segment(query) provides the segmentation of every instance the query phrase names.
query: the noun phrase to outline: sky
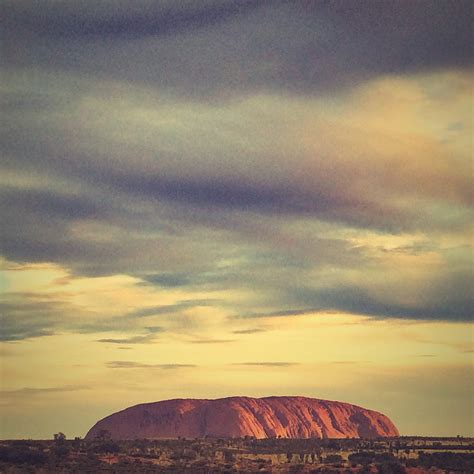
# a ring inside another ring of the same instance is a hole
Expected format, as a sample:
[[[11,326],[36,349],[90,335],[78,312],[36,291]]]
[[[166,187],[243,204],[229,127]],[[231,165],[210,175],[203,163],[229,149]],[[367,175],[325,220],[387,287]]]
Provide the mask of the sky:
[[[403,435],[474,435],[472,209],[472,3],[468,1],[218,0],[53,1],[5,0],[1,4],[2,30],[0,209],[1,318],[0,401],[0,438],[49,438],[60,430],[69,437],[82,436],[100,418],[136,403],[191,397],[298,395],[349,402],[388,414]]]

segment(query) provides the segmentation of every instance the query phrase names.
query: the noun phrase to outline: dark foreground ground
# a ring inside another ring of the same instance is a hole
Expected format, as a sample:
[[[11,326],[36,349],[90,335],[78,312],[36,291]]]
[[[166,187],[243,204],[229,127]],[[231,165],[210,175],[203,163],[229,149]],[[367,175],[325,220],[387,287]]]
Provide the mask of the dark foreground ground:
[[[405,473],[409,474],[474,473],[474,438],[435,438],[405,437],[371,440],[346,439],[342,440],[280,439],[256,440],[252,438],[226,439],[194,439],[115,441],[110,440],[106,432],[94,441],[68,440],[61,434],[55,435],[56,439],[49,441],[18,440],[14,441],[0,441],[0,473],[189,473],[195,474],[206,473],[269,472],[284,473]]]

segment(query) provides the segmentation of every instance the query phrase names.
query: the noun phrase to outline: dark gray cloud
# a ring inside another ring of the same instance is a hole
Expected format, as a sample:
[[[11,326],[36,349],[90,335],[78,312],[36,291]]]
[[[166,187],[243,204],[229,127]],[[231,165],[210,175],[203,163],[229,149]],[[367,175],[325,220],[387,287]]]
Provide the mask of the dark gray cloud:
[[[19,220],[24,216],[30,214],[36,216],[40,215],[49,222],[55,221],[57,219],[65,219],[73,221],[79,219],[97,219],[104,216],[104,207],[99,203],[89,199],[84,195],[75,196],[67,195],[63,195],[46,190],[26,190],[4,187],[0,192],[0,199],[2,203],[2,209],[11,209],[16,215]]]
[[[372,76],[454,67],[469,67],[472,63],[471,19],[472,3],[464,0],[379,2],[370,0],[349,4],[343,0],[327,2],[314,0],[302,2],[280,1],[217,1],[180,4],[140,2],[135,6],[105,4],[100,7],[91,2],[80,2],[76,5],[39,5],[35,2],[8,2],[4,5],[6,56],[10,63],[22,66],[35,65],[79,71],[84,74],[151,84],[182,95],[204,98],[228,97],[266,89],[300,93],[308,93],[341,87],[350,87]]]
[[[159,274],[145,275],[143,278],[144,281],[151,284],[167,288],[171,288],[185,286],[189,285],[191,283],[191,279],[188,275],[180,273],[167,273],[163,274]]]
[[[278,243],[281,221],[267,222],[255,220],[254,213],[273,216],[277,218],[301,214],[306,218],[348,219],[362,225],[364,212],[372,222],[386,220],[388,225],[390,212],[385,209],[371,216],[368,208],[335,193],[301,192],[289,182],[284,189],[275,184],[266,186],[229,180],[209,182],[187,179],[168,178],[138,175],[136,171],[121,175],[114,166],[107,172],[101,169],[104,164],[87,162],[87,172],[76,169],[82,158],[42,163],[42,156],[49,156],[47,149],[28,164],[30,176],[41,176],[39,165],[61,171],[56,179],[75,178],[75,186],[84,186],[83,195],[60,191],[44,191],[18,190],[18,201],[10,189],[9,198],[0,204],[5,226],[0,235],[3,253],[14,261],[50,261],[68,265],[79,274],[96,275],[134,271],[145,282],[167,287],[180,286],[205,286],[238,280],[242,273],[216,270],[215,261],[222,257],[222,248],[211,244],[212,240],[228,241],[228,236],[222,232],[236,233],[237,239],[252,242],[263,237]],[[322,263],[339,261],[352,266],[358,259],[359,251],[341,239],[325,239],[306,236],[297,240],[289,256],[287,245],[284,254],[259,250],[252,258],[254,266],[257,259],[267,258],[272,264],[287,265],[292,259],[295,266],[309,264],[307,249]],[[76,221],[96,222],[101,227],[93,228],[85,238],[73,227]],[[157,260],[161,270],[174,270],[155,274]],[[182,238],[190,234],[200,236],[196,239]],[[249,217],[241,216],[241,211],[249,212]],[[174,246],[180,250],[170,252]]]
[[[20,190],[16,193],[9,189],[0,201],[0,212],[3,224],[0,234],[0,245],[2,253],[11,260],[21,262],[53,262],[73,267],[75,272],[90,275],[99,275],[119,273],[128,273],[133,264],[137,272],[147,272],[156,270],[156,260],[160,259],[160,267],[164,270],[173,269],[177,266],[188,271],[194,266],[202,266],[192,254],[196,248],[196,244],[189,243],[181,246],[180,253],[171,253],[167,250],[172,243],[173,232],[153,225],[153,234],[147,229],[149,220],[155,218],[157,214],[152,212],[142,215],[128,211],[121,207],[122,201],[112,194],[108,196],[86,196],[87,191],[81,196],[64,195],[58,192],[28,191]],[[74,228],[74,223],[86,220],[91,225],[100,226],[83,235]],[[204,240],[200,254],[210,256],[211,246]],[[136,221],[136,231],[130,232],[130,226],[134,227]],[[204,264],[203,270],[208,267],[210,264]]]
[[[55,262],[80,262],[85,256],[92,261],[107,261],[107,254],[112,260],[116,250],[109,247],[105,242],[89,241],[75,237],[70,227],[75,221],[87,219],[93,221],[101,219],[107,219],[107,213],[113,212],[113,205],[103,203],[84,194],[76,195],[46,190],[28,190],[18,189],[14,191],[10,186],[0,192],[0,209],[4,226],[0,234],[0,244],[3,254],[16,261],[42,262],[46,261]]]
[[[400,192],[425,199],[444,200],[451,204],[468,207],[472,199],[471,183],[461,174],[453,178],[454,197],[442,192],[450,184],[437,177],[438,186],[421,184],[407,188],[406,182],[415,184],[416,178],[397,179],[391,183],[384,170],[372,169],[370,163],[361,164],[361,171],[368,183],[363,190],[350,177],[352,172],[339,163],[319,174],[308,168],[311,182],[304,185],[291,174],[295,172],[286,163],[286,157],[277,155],[274,160],[281,165],[265,171],[253,172],[252,165],[267,159],[266,154],[280,152],[271,149],[260,156],[246,157],[250,165],[236,174],[234,165],[226,160],[218,166],[213,165],[219,158],[215,151],[204,151],[199,158],[200,165],[185,173],[179,167],[175,170],[168,164],[178,162],[169,150],[163,150],[160,141],[153,141],[157,157],[133,166],[122,166],[122,161],[133,163],[131,156],[143,153],[139,146],[132,147],[125,141],[122,147],[113,146],[105,152],[94,142],[98,139],[86,128],[78,131],[64,130],[61,120],[40,128],[26,120],[15,120],[16,126],[2,137],[6,156],[4,164],[5,172],[15,172],[44,178],[44,169],[50,170],[50,179],[73,181],[85,195],[55,191],[18,190],[18,199],[10,189],[5,191],[4,218],[7,223],[3,245],[15,259],[19,259],[21,242],[16,236],[24,234],[30,236],[29,227],[37,226],[33,219],[39,211],[48,225],[46,230],[57,235],[67,236],[69,223],[80,218],[101,219],[116,224],[134,224],[169,234],[190,225],[205,225],[209,227],[243,229],[241,212],[287,218],[315,219],[390,232],[430,229],[434,230],[466,226],[469,219],[468,213],[449,213],[450,218],[430,212],[429,208],[403,205],[396,197]],[[178,150],[185,146],[179,161],[193,160],[195,152],[186,145],[188,140],[200,140],[194,133],[184,132],[182,136],[172,137]],[[123,250],[106,245],[101,248],[90,243],[85,252],[124,254]],[[387,181],[387,196],[381,200],[376,190],[378,174],[381,183]],[[180,285],[187,280],[172,278],[162,279],[162,285]],[[57,249],[58,253],[73,255],[65,240]],[[84,148],[97,146],[100,158],[84,152]],[[246,130],[240,125],[230,133],[237,133],[244,141]],[[317,156],[322,164],[333,157]],[[144,202],[148,204],[147,211],[138,211]],[[76,252],[87,243],[75,243]],[[114,155],[123,153],[123,148],[128,149],[126,155],[119,158]],[[216,167],[222,171],[218,176],[211,175]],[[75,134],[83,135],[83,141],[77,141]],[[234,155],[234,144],[226,152]],[[393,176],[399,175],[399,170],[393,169]],[[167,223],[161,227],[150,223]],[[63,112],[67,120],[70,110]],[[18,223],[17,215],[25,216]],[[40,248],[30,253],[42,252]]]
[[[0,107],[4,113],[10,116],[17,116],[24,113],[35,114],[43,114],[46,112],[52,112],[63,109],[64,104],[62,98],[50,92],[16,91],[4,91],[0,97]]]
[[[19,324],[6,321],[2,318],[2,326],[5,327],[5,332],[2,331],[1,341],[19,341],[32,338],[50,336],[54,334],[53,330],[44,329],[44,322],[38,321],[33,317],[28,320],[23,319]]]
[[[4,2],[4,19],[10,28],[18,28],[27,31],[35,31],[41,35],[65,38],[83,37],[88,38],[104,38],[109,37],[130,39],[134,37],[155,36],[178,34],[191,30],[208,27],[245,13],[266,2],[251,0],[202,0],[198,3],[186,1],[182,2],[141,0],[128,5],[124,2],[103,2],[100,6],[94,2],[85,0],[60,6],[47,4],[39,5],[34,2],[20,0]]]
[[[18,341],[31,338],[49,336],[53,335],[56,331],[59,322],[65,311],[71,308],[65,302],[57,299],[46,297],[42,298],[35,295],[20,293],[15,295],[4,295],[0,303],[0,319],[1,325],[0,341]]]
[[[154,200],[180,203],[189,206],[207,209],[211,212],[216,211],[248,211],[285,216],[301,216],[316,217],[323,220],[343,222],[355,226],[380,228],[384,230],[397,230],[410,227],[416,215],[406,208],[402,210],[388,204],[380,204],[369,198],[336,188],[326,186],[316,187],[309,191],[293,186],[291,182],[262,184],[244,180],[220,179],[209,179],[165,178],[158,176],[135,176],[128,174],[124,176],[109,176],[109,180],[123,192],[142,195]]]
[[[392,301],[390,293],[383,297],[373,295],[369,290],[354,286],[337,285],[337,287],[322,289],[305,289],[301,287],[294,290],[293,299],[309,305],[319,304],[318,308],[320,311],[333,310],[382,318],[392,318],[426,320],[446,320],[463,322],[472,321],[474,314],[474,300],[470,291],[472,280],[472,275],[467,274],[464,281],[456,281],[459,286],[449,288],[449,281],[443,286],[434,285],[427,294],[420,295],[420,300],[417,304]],[[289,314],[297,314],[297,313],[290,311]]]
[[[52,5],[20,0],[4,3],[6,78],[1,104],[9,114],[0,135],[4,155],[1,172],[6,177],[0,189],[1,255],[15,262],[55,262],[75,275],[98,276],[124,274],[137,277],[137,284],[163,289],[192,291],[241,290],[248,296],[238,301],[192,300],[131,311],[112,320],[97,317],[62,323],[63,314],[83,314],[61,301],[11,301],[6,304],[5,339],[16,340],[52,334],[59,330],[115,332],[141,325],[144,318],[176,315],[201,305],[249,318],[290,316],[318,311],[344,311],[381,317],[468,320],[473,306],[466,292],[472,273],[453,279],[450,259],[438,266],[433,287],[417,306],[391,299],[390,285],[402,294],[398,284],[386,283],[387,297],[371,290],[372,282],[361,288],[346,279],[346,271],[361,278],[394,252],[412,257],[441,251],[430,239],[431,234],[465,232],[471,221],[472,188],[467,167],[445,168],[444,159],[431,158],[426,165],[415,147],[400,163],[417,162],[405,172],[395,158],[382,162],[370,148],[352,151],[350,142],[334,140],[333,149],[316,146],[330,140],[315,126],[313,151],[300,144],[300,119],[309,120],[299,98],[343,100],[349,89],[375,77],[471,67],[471,2],[463,1],[342,2],[234,1],[174,2],[64,2]],[[391,236],[409,232],[423,233],[426,242],[393,248],[368,249],[353,241],[355,230]],[[156,335],[141,328],[128,337],[100,338],[103,343],[130,344],[154,342]],[[449,121],[448,130],[460,131],[459,121]],[[260,329],[249,328],[233,334],[250,334]],[[195,343],[231,342],[201,339]],[[259,105],[260,94],[269,101]],[[291,148],[280,147],[287,140]],[[429,167],[440,171],[431,175]]]
[[[357,274],[358,283],[346,281],[346,274],[344,270],[329,284],[324,282],[324,278],[314,281],[302,275],[306,274],[302,270],[299,278],[292,278],[290,272],[284,273],[285,277],[277,278],[269,285],[265,285],[264,280],[254,284],[261,290],[259,303],[264,303],[255,311],[256,305],[249,311],[245,311],[248,307],[241,307],[241,312],[230,315],[229,320],[258,320],[262,318],[283,318],[322,313],[343,313],[364,315],[376,318],[390,318],[435,321],[449,320],[455,322],[470,322],[474,315],[474,301],[471,290],[473,275],[467,260],[460,261],[445,255],[446,261],[438,268],[436,273],[428,276],[425,281],[416,281],[416,287],[412,289],[413,282],[410,280],[395,282],[391,280],[389,270],[386,278],[380,275],[370,275],[368,268],[377,261],[370,263],[367,259]],[[459,259],[464,259],[469,253],[460,252]],[[407,250],[403,248],[402,255]],[[264,304],[268,305],[263,311]]]
[[[4,292],[0,299],[0,324],[2,329],[0,337],[0,341],[7,341],[12,342],[64,333],[96,334],[98,333],[113,334],[113,336],[103,337],[96,342],[121,345],[151,344],[156,343],[168,332],[177,328],[171,327],[183,311],[195,308],[209,306],[221,306],[221,301],[207,299],[185,300],[172,305],[167,305],[147,307],[119,315],[112,315],[97,311],[85,305],[75,303],[70,292],[37,293],[33,292]],[[219,340],[203,340],[202,343],[227,342]],[[157,325],[155,320],[149,318],[160,318],[159,323],[164,325]]]

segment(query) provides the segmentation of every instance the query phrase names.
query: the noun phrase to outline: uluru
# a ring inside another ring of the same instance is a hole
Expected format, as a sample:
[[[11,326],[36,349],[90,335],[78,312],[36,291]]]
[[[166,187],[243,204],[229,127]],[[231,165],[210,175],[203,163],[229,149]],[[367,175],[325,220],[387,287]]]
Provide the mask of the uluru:
[[[260,398],[238,396],[218,399],[176,399],[136,405],[113,414],[97,422],[88,432],[85,439],[90,440],[96,438],[103,430],[107,431],[112,439],[151,439],[184,437],[193,438],[216,437],[238,437],[251,436],[257,438],[281,437],[286,438],[371,438],[399,436],[399,432],[391,420],[386,416],[378,412],[347,403],[296,396],[275,396]]]

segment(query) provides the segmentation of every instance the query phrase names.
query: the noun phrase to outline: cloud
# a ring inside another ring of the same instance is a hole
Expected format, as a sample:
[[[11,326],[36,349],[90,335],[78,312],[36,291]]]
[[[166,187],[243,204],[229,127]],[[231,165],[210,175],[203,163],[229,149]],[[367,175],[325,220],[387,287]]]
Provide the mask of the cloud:
[[[143,280],[151,284],[167,288],[171,288],[185,286],[190,284],[191,280],[188,275],[180,274],[161,274],[147,275],[143,276]]]
[[[288,367],[298,365],[300,364],[293,362],[245,362],[241,363],[235,363],[230,365],[248,366],[252,366],[271,367]]]
[[[149,334],[147,335],[135,336],[124,338],[105,338],[97,340],[97,342],[105,343],[118,344],[143,344],[152,343],[156,340],[156,336],[153,334]]]
[[[186,2],[179,4],[170,1],[154,2],[147,0],[141,0],[131,5],[122,4],[118,5],[111,2],[104,2],[100,7],[87,0],[78,4],[52,7],[48,5],[42,5],[40,9],[29,1],[7,2],[8,8],[5,8],[6,18],[8,26],[37,32],[41,35],[65,38],[83,37],[92,39],[109,37],[131,39],[137,37],[177,34],[200,28],[204,28],[242,14],[257,7],[259,3],[252,0],[205,0],[196,4],[192,2]]]
[[[206,279],[190,279],[187,269],[196,259],[195,247],[212,259],[216,253],[201,238],[191,244],[180,239],[180,252],[166,252],[177,234],[207,229],[211,233],[231,230],[251,239],[251,232],[269,235],[275,230],[264,224],[256,225],[255,214],[271,219],[314,220],[386,232],[441,231],[454,228],[465,229],[470,221],[469,205],[472,200],[468,161],[450,165],[449,153],[429,136],[414,137],[398,129],[381,130],[378,108],[366,106],[380,100],[388,107],[402,108],[403,116],[412,121],[417,108],[412,105],[428,100],[422,81],[385,80],[356,93],[347,100],[345,107],[333,116],[324,110],[329,106],[324,102],[304,102],[276,96],[253,97],[228,107],[208,107],[163,101],[152,90],[147,101],[137,92],[119,88],[120,96],[106,100],[90,81],[84,84],[86,99],[76,106],[68,101],[75,93],[65,78],[65,110],[48,118],[41,127],[27,115],[15,118],[3,141],[6,151],[6,170],[24,186],[4,191],[7,199],[2,212],[6,227],[2,245],[11,259],[66,260],[84,273],[90,274],[129,268],[132,261],[161,285],[183,285]],[[161,273],[153,272],[153,255],[164,263]],[[183,172],[180,161],[194,162],[192,169]],[[466,96],[460,84],[456,101]],[[297,126],[289,115],[302,117]],[[344,247],[344,241],[333,241],[332,246]],[[408,95],[401,101],[393,90]],[[467,81],[446,77],[443,82]],[[50,179],[44,176],[44,169],[52,170]],[[96,121],[99,110],[106,122]],[[403,166],[399,165],[401,156],[407,156]],[[443,107],[438,106],[433,115],[440,114]],[[139,258],[136,246],[143,249]],[[360,130],[360,122],[369,124]],[[92,229],[85,234],[80,228]],[[418,206],[410,205],[415,198]],[[176,128],[165,124],[177,123]]]
[[[304,309],[291,309],[259,313],[249,313],[240,315],[236,315],[232,316],[232,319],[258,318],[279,317],[286,317],[303,315],[320,312],[326,308],[320,306],[316,307]]]
[[[136,280],[122,277],[106,277],[102,280],[103,288],[96,286],[87,279],[71,276],[64,282],[57,282],[59,275],[64,275],[57,267],[50,265],[12,267],[11,272],[17,273],[16,278],[20,285],[27,281],[36,281],[39,286],[36,291],[24,292],[7,291],[2,294],[0,301],[0,319],[2,330],[0,341],[18,341],[67,333],[92,334],[114,333],[113,337],[109,336],[96,339],[97,342],[122,345],[151,344],[162,338],[167,338],[169,333],[180,333],[184,330],[190,335],[199,330],[193,321],[187,321],[190,317],[188,313],[220,305],[221,301],[203,298],[178,300],[173,304],[142,306],[144,299],[149,298],[149,303],[157,300],[154,290],[135,283]],[[136,308],[126,313],[121,312],[121,300],[128,305],[136,299]],[[109,306],[103,292],[114,296],[115,305]],[[85,283],[86,290],[82,289]]]
[[[127,345],[125,344],[146,344],[155,342],[158,334],[164,331],[163,327],[158,327],[149,327],[145,328],[149,334],[133,336],[122,338],[104,338],[97,340],[97,342],[106,343]]]
[[[65,385],[67,386],[49,387],[24,387],[19,389],[3,390],[0,392],[5,396],[33,396],[51,393],[73,392],[78,391],[91,389],[91,387],[83,385]]]
[[[0,337],[0,341],[20,341],[26,339],[49,336],[55,334],[64,311],[70,308],[68,304],[58,299],[47,297],[42,297],[25,293],[20,293],[13,295],[4,295],[0,304],[0,318],[2,330]]]
[[[254,334],[264,332],[268,331],[266,330],[268,329],[260,328],[251,328],[247,329],[237,330],[233,331],[233,334]]]
[[[200,339],[196,340],[188,341],[194,344],[222,344],[235,342],[235,340],[233,339]]]
[[[132,369],[136,368],[140,369],[147,368],[145,369],[153,368],[169,370],[184,368],[192,368],[197,366],[193,364],[173,364],[175,363],[167,364],[149,364],[141,363],[130,361],[111,361],[106,364],[107,368],[118,369]]]
[[[73,220],[86,218],[91,219],[103,217],[99,210],[99,203],[90,200],[84,195],[74,196],[62,195],[46,190],[20,189],[13,187],[4,186],[0,191],[0,198],[4,206],[14,208],[17,213],[22,215],[41,212],[45,218],[49,221],[57,219],[69,219]]]
[[[7,62],[22,66],[34,64],[42,67],[75,71],[79,74],[101,76],[127,82],[155,84],[178,95],[209,100],[217,98],[232,97],[268,90],[305,94],[350,87],[375,76],[437,70],[444,68],[469,67],[472,63],[471,47],[470,2],[462,0],[439,2],[418,1],[386,2],[367,1],[357,7],[340,0],[328,3],[317,1],[298,3],[283,1],[227,1],[185,2],[178,5],[145,1],[129,6],[106,3],[99,7],[91,2],[82,2],[78,5],[38,5],[33,2],[9,2],[4,8],[6,31],[4,38]]]
[[[140,318],[159,315],[174,313],[187,309],[199,306],[211,306],[218,301],[207,299],[198,299],[196,300],[185,300],[175,304],[169,305],[146,307],[137,310],[126,314],[125,317],[128,318]]]
[[[381,398],[369,387],[384,387],[387,402],[400,407],[400,419],[419,420],[411,415],[435,398],[430,412],[437,413],[439,401],[467,400],[464,366],[448,384],[427,386],[422,375],[438,382],[440,365],[465,360],[472,345],[462,323],[472,322],[472,2],[465,0],[379,2],[256,0],[167,0],[44,2],[9,0],[2,2],[2,73],[0,105],[6,112],[0,131],[0,288],[0,340],[6,343],[5,387],[22,387],[6,392],[8,409],[20,395],[29,411],[10,413],[9,432],[23,436],[21,417],[39,414],[37,433],[52,432],[58,406],[47,407],[47,395],[28,405],[29,395],[56,394],[72,400],[74,391],[88,388],[94,359],[100,366],[94,380],[116,376],[118,368],[139,378],[152,374],[177,375],[175,383],[148,387],[161,396],[177,396],[188,373],[190,395],[207,397],[208,381],[222,380],[217,390],[282,391],[289,385],[309,395],[350,395],[356,402],[361,392],[376,410]],[[44,374],[50,377],[49,352],[60,350],[66,375],[72,366],[78,385],[43,387]],[[446,412],[442,422],[426,413],[422,420],[438,420],[431,431],[466,426],[465,403],[459,410]],[[145,396],[139,386],[120,384],[97,395],[108,404],[122,405],[124,392]],[[118,349],[139,360],[108,361],[100,356]],[[196,364],[160,363],[188,350]],[[320,341],[317,351],[305,351],[300,336]],[[90,343],[88,364],[70,363]],[[249,362],[232,364],[241,348]],[[329,374],[314,381],[314,366]],[[221,378],[234,365],[236,380]],[[97,401],[96,416],[103,416],[105,402]],[[344,362],[361,359],[356,371]],[[222,365],[209,366],[218,352]],[[84,413],[83,406],[67,413]],[[395,375],[394,358],[401,363]],[[333,347],[331,340],[347,341]]]
[[[65,331],[112,332],[122,335],[96,338],[103,342],[131,344],[154,341],[141,327],[146,319],[183,320],[186,326],[200,309],[244,317],[282,317],[320,311],[340,311],[384,317],[465,321],[473,308],[460,275],[473,278],[444,252],[466,244],[472,217],[472,192],[469,137],[471,82],[469,50],[466,46],[468,2],[386,4],[369,2],[356,9],[341,2],[205,2],[199,5],[143,2],[111,8],[111,3],[43,6],[24,1],[12,3],[6,16],[15,45],[0,92],[10,113],[1,138],[3,150],[0,190],[1,239],[2,256],[17,263],[52,262],[67,270],[70,279],[128,275],[134,291],[181,293],[172,302],[144,301],[103,318],[87,313],[81,305],[58,305],[46,312],[29,305],[20,318],[7,317],[11,341]],[[67,313],[79,315],[74,321],[60,319]],[[416,275],[404,286],[410,267]]]
[[[355,314],[373,316],[379,318],[395,318],[421,320],[446,320],[464,322],[472,321],[474,313],[473,299],[469,291],[470,279],[464,282],[460,282],[461,286],[451,290],[445,287],[436,296],[436,288],[431,288],[432,299],[423,304],[424,297],[414,304],[393,301],[389,296],[374,296],[369,291],[359,287],[339,285],[333,288],[313,290],[309,289],[305,290],[301,288],[296,289],[293,298],[302,302],[306,301],[310,306],[318,301],[321,310],[335,310]]]

